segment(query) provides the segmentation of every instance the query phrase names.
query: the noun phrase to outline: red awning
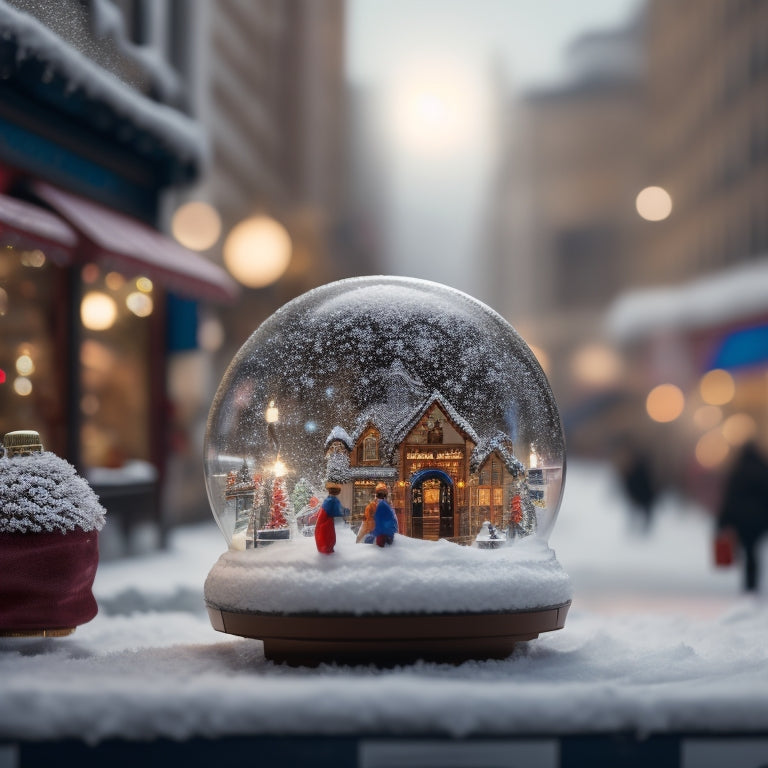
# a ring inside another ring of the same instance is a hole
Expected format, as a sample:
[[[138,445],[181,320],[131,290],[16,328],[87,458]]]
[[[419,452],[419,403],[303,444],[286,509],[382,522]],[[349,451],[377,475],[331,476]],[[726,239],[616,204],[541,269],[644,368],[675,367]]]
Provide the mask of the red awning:
[[[72,252],[78,241],[77,233],[57,215],[36,205],[5,195],[0,195],[0,244],[23,248],[38,248],[45,249],[46,255],[55,262],[61,264],[70,263]]]
[[[87,256],[114,270],[132,275],[145,275],[177,293],[196,298],[220,301],[232,301],[239,293],[237,285],[224,269],[140,221],[91,201],[39,181],[32,184],[32,190],[37,197],[48,204],[75,228],[85,242]]]

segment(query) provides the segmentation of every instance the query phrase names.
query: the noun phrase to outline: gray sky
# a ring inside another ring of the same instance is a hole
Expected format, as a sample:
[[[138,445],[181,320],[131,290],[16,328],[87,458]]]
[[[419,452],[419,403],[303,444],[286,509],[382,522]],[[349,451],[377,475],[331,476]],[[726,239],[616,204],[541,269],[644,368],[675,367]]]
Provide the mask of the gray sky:
[[[390,138],[387,147],[390,199],[388,272],[438,280],[483,298],[482,279],[471,269],[483,247],[486,186],[493,171],[496,149],[489,109],[500,75],[512,90],[555,82],[565,76],[562,57],[563,47],[582,31],[620,26],[637,10],[640,0],[348,0],[347,74],[351,82],[376,89],[384,99],[384,135]],[[431,90],[437,92],[449,82],[453,93],[432,98],[423,95]],[[455,120],[450,112],[452,99],[456,100]],[[432,121],[443,120],[438,130]],[[435,137],[449,137],[441,144]]]

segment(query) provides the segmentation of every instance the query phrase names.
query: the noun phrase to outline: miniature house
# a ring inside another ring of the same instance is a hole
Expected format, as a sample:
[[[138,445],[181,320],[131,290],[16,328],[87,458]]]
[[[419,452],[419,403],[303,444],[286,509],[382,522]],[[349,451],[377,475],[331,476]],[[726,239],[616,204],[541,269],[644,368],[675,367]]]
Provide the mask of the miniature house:
[[[397,515],[401,534],[428,540],[446,539],[465,544],[471,544],[485,520],[501,530],[511,529],[512,537],[528,535],[536,530],[536,514],[527,485],[525,467],[514,455],[512,441],[501,432],[483,440],[474,429],[437,390],[424,397],[419,381],[410,376],[399,361],[389,371],[386,401],[364,413],[351,436],[342,426],[334,426],[325,443],[325,454],[330,466],[340,453],[349,456],[349,479],[344,490],[351,512],[351,523],[356,529],[362,520],[365,507],[373,497],[376,483],[385,482],[390,490],[390,501]]]

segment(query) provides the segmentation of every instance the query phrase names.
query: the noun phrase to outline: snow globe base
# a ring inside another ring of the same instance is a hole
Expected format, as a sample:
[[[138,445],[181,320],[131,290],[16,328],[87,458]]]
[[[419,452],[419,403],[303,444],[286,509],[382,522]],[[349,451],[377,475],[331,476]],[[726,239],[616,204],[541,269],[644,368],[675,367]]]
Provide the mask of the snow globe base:
[[[424,660],[456,663],[471,659],[506,658],[518,642],[535,639],[540,633],[563,628],[570,605],[569,601],[559,605],[534,609],[487,613],[395,614],[362,615],[342,614],[285,614],[247,613],[224,610],[209,604],[208,611],[213,628],[225,633],[263,640],[266,659],[296,665],[312,666],[325,662],[393,664]]]

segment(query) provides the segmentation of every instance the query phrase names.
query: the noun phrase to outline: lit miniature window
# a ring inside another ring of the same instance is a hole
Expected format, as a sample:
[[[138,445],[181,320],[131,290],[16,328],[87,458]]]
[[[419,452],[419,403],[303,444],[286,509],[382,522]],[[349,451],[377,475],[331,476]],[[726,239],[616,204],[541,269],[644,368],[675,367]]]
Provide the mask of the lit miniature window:
[[[493,490],[493,504],[498,507],[502,506],[503,502],[503,489],[500,487],[494,487]]]
[[[478,488],[478,506],[490,506],[490,488]]]
[[[363,461],[374,461],[378,459],[378,439],[373,435],[369,435],[364,439]]]

